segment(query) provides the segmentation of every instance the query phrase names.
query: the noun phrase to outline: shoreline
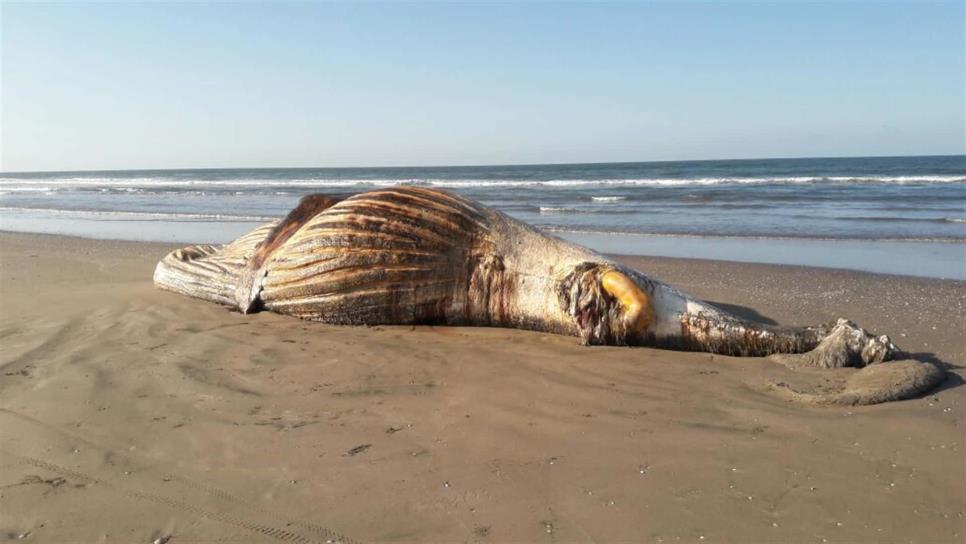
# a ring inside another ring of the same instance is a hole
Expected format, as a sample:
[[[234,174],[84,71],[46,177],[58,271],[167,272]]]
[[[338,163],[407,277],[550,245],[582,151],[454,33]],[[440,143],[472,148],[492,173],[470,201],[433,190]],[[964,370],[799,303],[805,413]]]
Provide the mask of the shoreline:
[[[920,281],[934,281],[942,283],[948,282],[966,288],[966,280],[961,279],[888,273],[854,269],[819,266],[804,264],[793,264],[770,262],[742,261],[696,257],[683,257],[663,255],[644,255],[613,252],[601,252],[606,256],[627,262],[632,262],[637,259],[659,262],[666,261],[670,263],[706,263],[710,266],[716,264],[729,266],[744,265],[767,267],[774,267],[778,270],[798,269],[822,273],[836,273],[853,274],[861,276],[879,276]],[[177,249],[189,245],[213,243],[209,241],[180,241],[136,240],[120,238],[107,238],[89,237],[77,235],[19,231],[0,229],[0,236],[25,237],[33,236],[46,238],[127,244],[142,246],[156,246],[170,250]],[[770,238],[767,240],[783,240],[778,238]],[[695,238],[705,238],[696,235]]]
[[[619,260],[748,319],[781,325],[817,324],[842,315],[893,339],[916,357],[944,363],[950,376],[936,390],[918,398],[872,406],[810,406],[788,402],[769,392],[766,384],[783,381],[817,389],[854,371],[844,368],[803,377],[767,360],[643,348],[581,347],[575,338],[512,329],[420,326],[338,327],[263,312],[247,315],[157,289],[151,282],[154,265],[168,250],[184,245],[0,233],[0,370],[0,464],[0,531],[44,541],[276,541],[539,542],[614,541],[803,542],[959,541],[966,530],[962,428],[966,421],[966,346],[960,319],[966,312],[966,283],[789,266],[623,256]]]
[[[877,241],[873,240],[733,237],[718,237],[578,232],[551,231],[547,233],[584,245],[604,254],[664,258],[679,258],[737,263],[811,267],[821,270],[849,270],[854,272],[959,281],[966,281],[966,242]],[[118,227],[109,221],[88,221],[87,232],[78,235],[76,223],[65,228],[47,227],[50,232],[38,232],[34,230],[10,230],[7,225],[0,226],[0,233],[74,237],[81,239],[126,241],[163,244],[226,243],[264,222],[217,222],[187,221],[166,223],[168,239],[160,240],[156,221],[126,221],[128,237],[117,234]],[[198,240],[195,234],[200,231],[208,233],[208,240]],[[140,227],[153,229],[148,236],[140,235]],[[896,248],[904,258],[896,259]]]

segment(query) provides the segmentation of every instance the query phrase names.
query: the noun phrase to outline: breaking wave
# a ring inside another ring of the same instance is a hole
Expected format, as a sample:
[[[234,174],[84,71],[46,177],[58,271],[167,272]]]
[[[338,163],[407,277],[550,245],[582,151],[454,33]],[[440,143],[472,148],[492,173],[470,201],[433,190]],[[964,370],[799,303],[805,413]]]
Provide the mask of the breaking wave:
[[[966,182],[966,174],[960,175],[878,176],[707,177],[685,178],[569,179],[534,180],[522,179],[436,179],[430,178],[384,179],[341,179],[319,178],[293,179],[235,179],[229,180],[175,179],[168,177],[56,177],[33,179],[10,177],[0,178],[0,190],[20,192],[97,188],[119,188],[135,191],[139,188],[221,188],[254,187],[333,188],[386,187],[402,185],[414,185],[445,188],[526,187],[654,186],[766,185],[851,184],[938,184]],[[591,197],[598,201],[619,200],[624,197]]]
[[[102,220],[138,220],[171,221],[200,221],[223,222],[231,221],[244,222],[264,222],[279,219],[277,217],[254,215],[241,215],[206,213],[180,213],[158,212],[124,211],[41,208],[18,207],[0,207],[0,212],[27,213],[36,213],[49,214],[82,218],[94,218]]]

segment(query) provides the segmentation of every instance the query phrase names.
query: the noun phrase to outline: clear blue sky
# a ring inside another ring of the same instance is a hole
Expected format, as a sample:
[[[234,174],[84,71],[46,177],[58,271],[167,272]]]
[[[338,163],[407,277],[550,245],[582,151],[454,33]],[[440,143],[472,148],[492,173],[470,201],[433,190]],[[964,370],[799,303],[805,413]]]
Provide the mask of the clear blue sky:
[[[504,4],[2,4],[2,157],[1,170],[530,163],[812,156],[963,154],[965,144],[966,56],[963,3],[775,3]]]

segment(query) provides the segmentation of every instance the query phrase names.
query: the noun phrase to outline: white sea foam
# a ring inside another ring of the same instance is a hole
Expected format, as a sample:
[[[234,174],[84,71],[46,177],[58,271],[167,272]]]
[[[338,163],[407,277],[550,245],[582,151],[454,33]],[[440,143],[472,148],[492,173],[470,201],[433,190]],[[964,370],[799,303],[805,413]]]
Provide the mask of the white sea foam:
[[[48,194],[53,192],[55,188],[47,185],[45,181],[45,185],[34,185],[22,186],[8,185],[0,182],[0,185],[3,189],[4,194],[21,192],[30,193],[43,193]]]
[[[552,187],[609,186],[685,186],[779,184],[852,183],[909,184],[934,184],[966,182],[966,175],[952,175],[936,176],[926,175],[922,176],[863,176],[717,177],[687,178],[572,179],[536,180],[486,179],[437,179],[427,178],[354,180],[321,178],[295,179],[261,179],[257,178],[225,180],[177,179],[166,177],[54,177],[33,179],[10,177],[0,177],[0,188],[9,191],[49,191],[68,188],[91,188],[114,187],[134,189],[144,187],[206,187],[219,188],[256,187],[354,188],[359,187],[388,187],[402,185],[414,185],[450,188],[545,186]]]
[[[263,222],[278,219],[278,217],[250,215],[240,215],[201,213],[178,213],[123,211],[99,210],[79,210],[48,208],[0,207],[0,212],[21,213],[31,213],[48,214],[81,218],[96,218],[106,220],[121,220],[128,219],[135,220],[182,221],[186,220],[199,221],[222,221]]]
[[[591,199],[598,202],[611,202],[622,201],[627,198],[623,196],[592,196]]]
[[[540,206],[539,209],[540,214],[553,214],[574,213],[578,213],[581,211],[574,208],[566,207]]]
[[[919,237],[859,236],[786,235],[758,234],[753,233],[745,234],[688,233],[684,232],[648,231],[627,231],[586,228],[557,225],[538,224],[537,227],[548,232],[564,234],[580,234],[619,238],[625,237],[716,240],[723,239],[746,240],[752,239],[759,240],[782,240],[844,242],[876,242],[966,244],[966,239],[960,237],[926,236]]]
[[[580,207],[556,206],[539,206],[539,212],[541,215],[558,214],[594,214],[602,216],[627,215],[635,213],[634,210],[621,209],[615,208],[607,209]]]

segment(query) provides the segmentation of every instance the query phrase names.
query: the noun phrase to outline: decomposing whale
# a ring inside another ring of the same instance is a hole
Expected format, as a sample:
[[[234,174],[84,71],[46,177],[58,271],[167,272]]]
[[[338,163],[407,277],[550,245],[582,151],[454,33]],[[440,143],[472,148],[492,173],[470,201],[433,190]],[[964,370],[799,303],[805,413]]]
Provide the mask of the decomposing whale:
[[[841,390],[827,393],[803,393],[776,386],[787,397],[809,402],[860,404],[907,398],[932,388],[944,378],[944,371],[933,364],[911,360],[895,361],[903,354],[886,335],[873,335],[845,318],[815,327],[774,327],[747,321],[593,251],[548,234],[500,212],[447,191],[407,186],[372,190],[341,199],[320,195],[307,195],[285,218],[263,225],[225,246],[197,245],[171,252],[155,267],[154,284],[164,289],[222,304],[246,313],[264,310],[326,323],[350,325],[427,324],[512,327],[579,337],[583,344],[645,346],[739,356],[772,356],[775,361],[797,368],[860,367]]]

